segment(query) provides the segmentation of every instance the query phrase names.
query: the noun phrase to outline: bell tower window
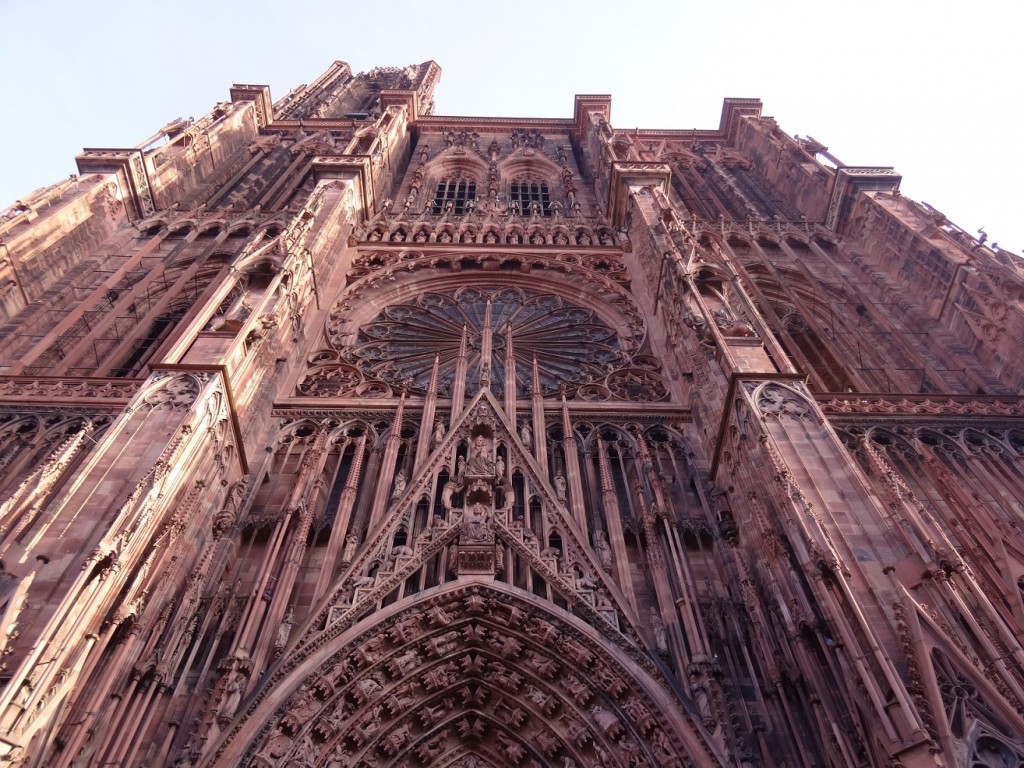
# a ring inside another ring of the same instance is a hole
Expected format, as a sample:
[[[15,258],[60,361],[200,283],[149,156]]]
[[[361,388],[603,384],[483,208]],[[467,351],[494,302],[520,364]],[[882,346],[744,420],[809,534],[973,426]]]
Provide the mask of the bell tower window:
[[[458,180],[443,180],[438,182],[431,212],[436,215],[449,210],[458,215],[464,214],[473,207],[467,204],[476,199],[476,182],[460,179]]]
[[[531,214],[533,205],[538,204],[540,216],[552,216],[552,211],[548,185],[543,182],[531,182],[521,181],[511,183],[509,193],[510,203],[517,208],[521,214],[525,216]]]

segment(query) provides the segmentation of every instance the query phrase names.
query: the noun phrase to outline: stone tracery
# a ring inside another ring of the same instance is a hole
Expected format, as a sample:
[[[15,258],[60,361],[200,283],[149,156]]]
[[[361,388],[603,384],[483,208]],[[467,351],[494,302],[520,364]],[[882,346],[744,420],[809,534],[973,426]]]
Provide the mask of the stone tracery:
[[[338,351],[322,350],[310,360],[312,366],[299,386],[300,394],[318,396],[385,396],[400,387],[417,394],[425,392],[436,355],[440,362],[440,389],[443,396],[452,384],[465,332],[467,347],[468,381],[475,382],[484,374],[483,337],[490,337],[491,359],[486,371],[494,391],[500,391],[511,374],[518,397],[529,395],[533,360],[537,360],[543,396],[561,392],[587,400],[661,400],[667,395],[656,360],[639,352],[644,337],[631,328],[627,335],[609,325],[596,311],[564,297],[520,286],[481,285],[458,287],[441,286],[400,303],[394,303],[360,324],[353,340],[344,324],[334,321],[328,323],[327,340]],[[507,370],[507,346],[511,338],[516,370]]]

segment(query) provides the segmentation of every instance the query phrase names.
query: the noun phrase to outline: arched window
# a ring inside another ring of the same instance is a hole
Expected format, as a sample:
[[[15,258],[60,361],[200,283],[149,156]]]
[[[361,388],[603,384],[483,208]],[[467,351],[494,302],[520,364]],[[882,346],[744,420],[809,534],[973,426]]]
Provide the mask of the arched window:
[[[521,214],[525,216],[531,214],[535,204],[540,215],[551,216],[552,212],[548,183],[541,181],[521,179],[510,183],[509,196],[510,204],[518,209]]]
[[[471,201],[476,201],[476,181],[460,179],[443,179],[438,182],[432,207],[433,214],[440,214],[449,209],[455,214],[460,215],[472,209]]]

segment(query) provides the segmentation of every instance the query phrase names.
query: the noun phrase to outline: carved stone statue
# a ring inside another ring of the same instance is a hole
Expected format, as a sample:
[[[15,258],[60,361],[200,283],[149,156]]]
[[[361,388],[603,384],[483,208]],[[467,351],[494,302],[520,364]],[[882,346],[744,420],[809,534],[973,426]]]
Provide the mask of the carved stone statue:
[[[553,483],[555,490],[557,499],[564,503],[567,499],[566,491],[567,487],[567,481],[563,475],[560,474],[555,476]]]
[[[395,477],[393,489],[391,495],[391,500],[395,500],[399,498],[406,488],[407,482],[404,472],[399,472]]]
[[[651,609],[651,624],[657,652],[662,655],[666,655],[668,652],[667,631],[663,621],[658,613],[657,608],[652,606]]]
[[[463,534],[468,542],[480,542],[486,540],[487,524],[487,511],[483,505],[479,502],[470,506],[464,513],[463,526]]]
[[[532,430],[528,422],[524,420],[520,427],[520,439],[526,448],[532,448]]]
[[[248,476],[245,476],[235,483],[228,495],[222,508],[213,518],[213,536],[218,537],[231,528],[236,522],[240,506],[246,495],[248,488]]]
[[[357,545],[358,541],[355,533],[349,533],[346,537],[342,555],[342,563],[345,564],[351,563],[355,555]]]
[[[290,605],[288,611],[284,617],[278,629],[274,647],[276,651],[281,652],[287,645],[288,640],[294,621],[294,608]]]
[[[325,764],[325,768],[346,768],[349,764],[349,758],[345,753],[343,744],[339,742],[328,755],[327,760]]]
[[[599,562],[603,570],[610,573],[613,563],[612,552],[607,538],[607,534],[603,531],[598,531],[596,534],[595,548],[598,556]]]
[[[494,468],[495,464],[491,454],[491,446],[486,438],[482,435],[478,435],[474,440],[467,465],[467,472],[471,475],[480,475],[489,476],[494,474]]]
[[[718,308],[713,311],[714,321],[724,336],[731,337],[752,337],[756,335],[753,328],[747,321],[733,317],[724,309]]]
[[[444,423],[440,420],[436,420],[432,441],[432,447],[437,447],[443,440],[446,433],[446,429]]]
[[[230,674],[224,689],[222,701],[217,713],[217,717],[219,721],[230,721],[236,712],[241,700],[245,679],[244,675],[239,672],[234,672]]]

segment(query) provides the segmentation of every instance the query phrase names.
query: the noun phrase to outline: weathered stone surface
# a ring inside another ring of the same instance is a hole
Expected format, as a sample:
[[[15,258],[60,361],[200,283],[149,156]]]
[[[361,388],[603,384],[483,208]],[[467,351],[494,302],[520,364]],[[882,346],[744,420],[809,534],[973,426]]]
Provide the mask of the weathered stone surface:
[[[819,143],[786,135],[754,99],[726,99],[718,129],[616,131],[607,96],[577,96],[571,119],[452,118],[434,115],[435,62],[356,74],[338,62],[274,105],[267,86],[242,84],[201,120],[172,122],[137,147],[84,150],[79,176],[28,196],[0,220],[0,531],[0,761],[21,766],[556,766],[1008,766],[1024,761],[1024,549],[1023,276],[1019,259],[974,240],[930,208],[901,197],[893,169],[841,166]]]

